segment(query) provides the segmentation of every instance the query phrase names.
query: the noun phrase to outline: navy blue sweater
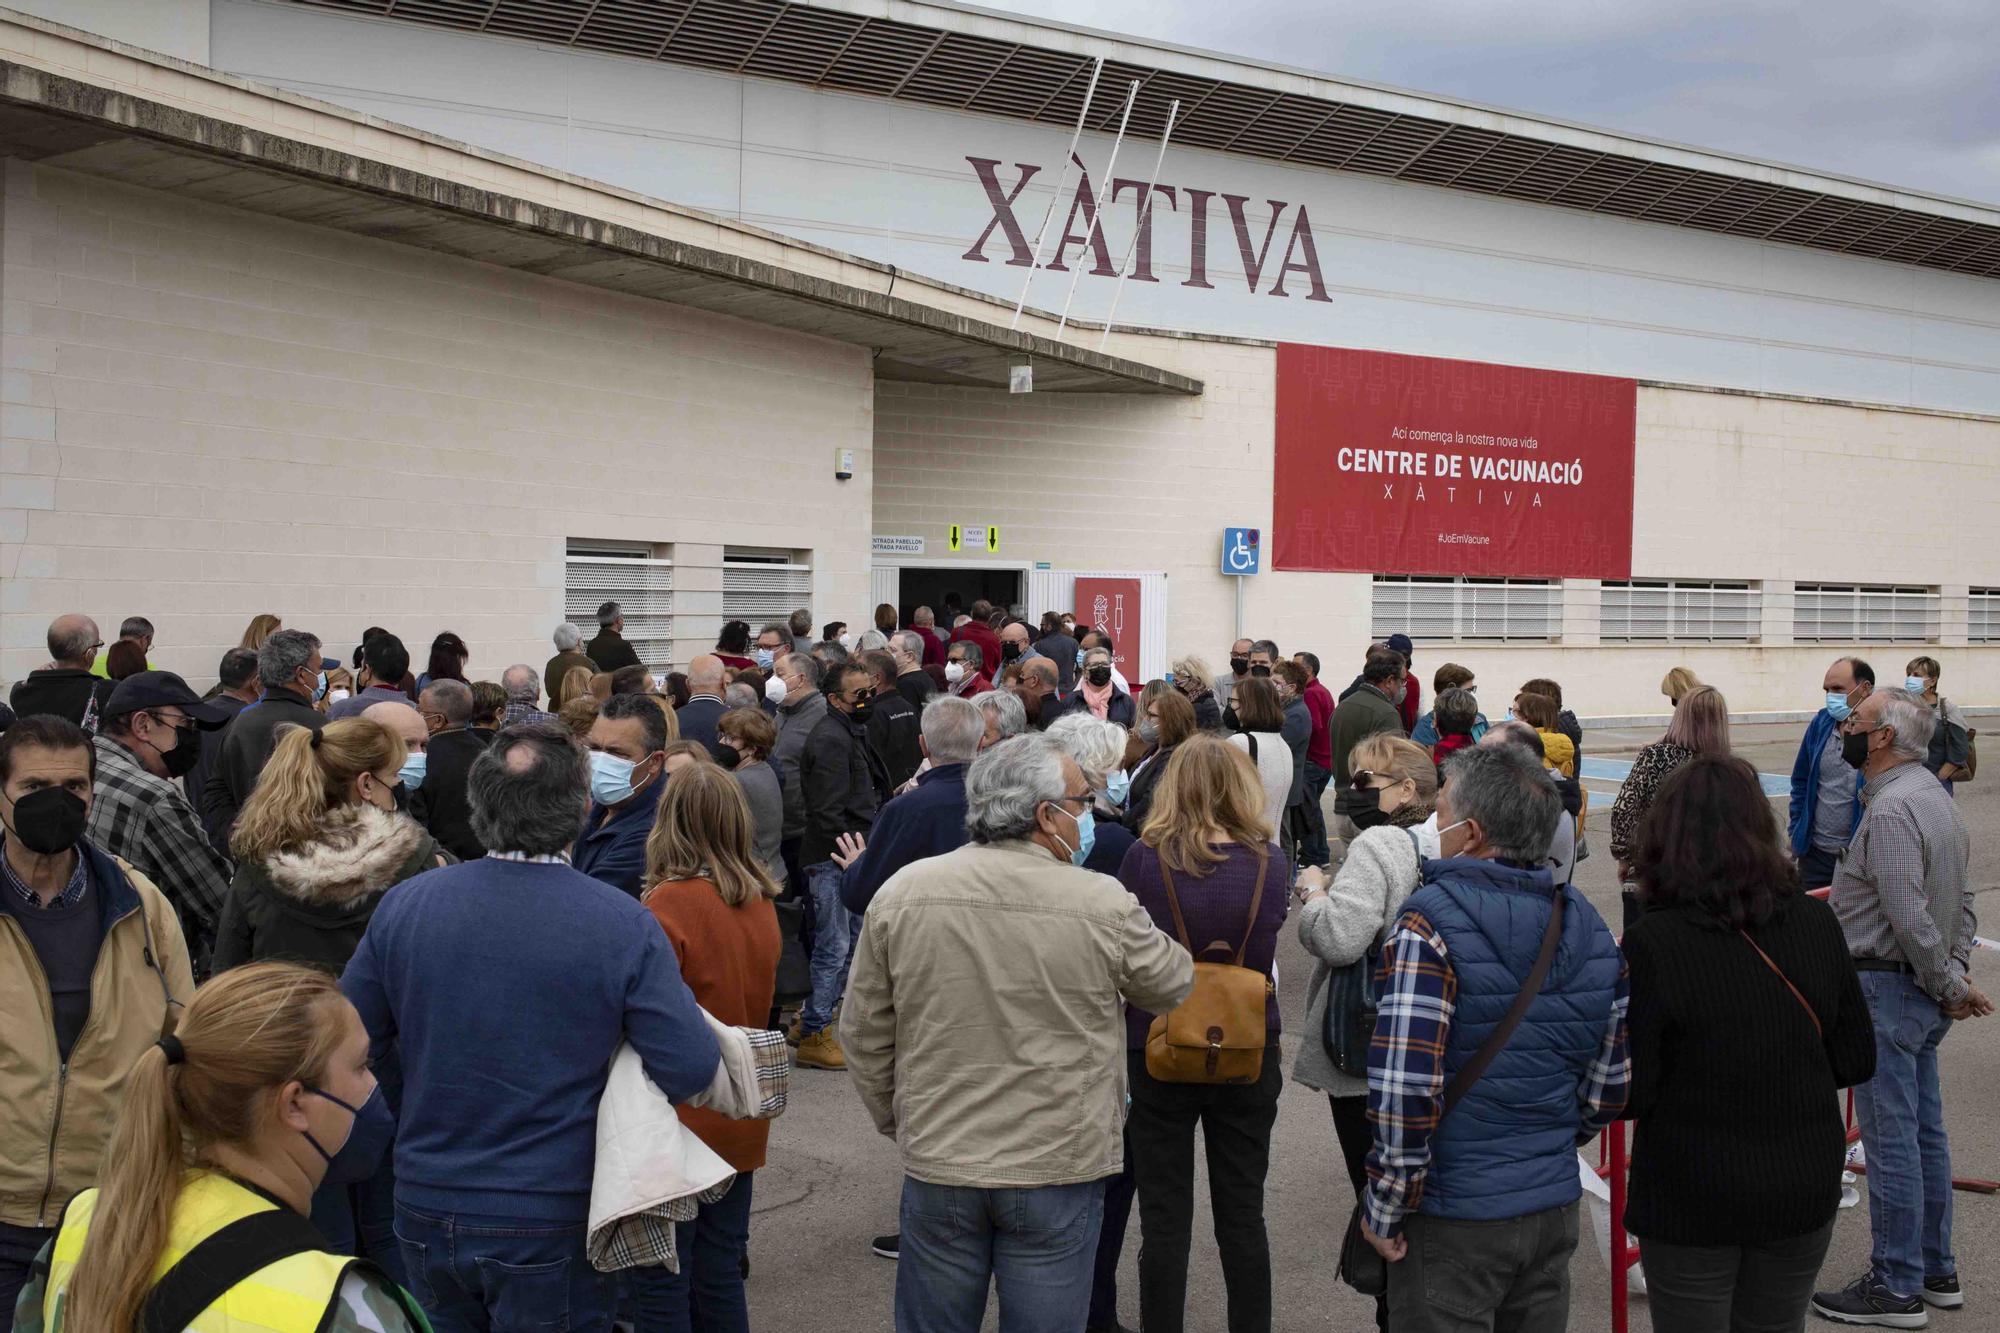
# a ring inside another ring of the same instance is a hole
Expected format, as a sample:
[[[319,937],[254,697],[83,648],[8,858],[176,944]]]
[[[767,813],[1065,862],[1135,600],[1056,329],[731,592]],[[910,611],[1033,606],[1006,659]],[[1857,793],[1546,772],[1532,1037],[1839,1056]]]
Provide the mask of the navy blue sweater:
[[[952,852],[966,843],[966,764],[954,764],[931,769],[918,776],[916,789],[897,797],[882,808],[870,833],[865,851],[843,874],[841,899],[849,911],[862,914],[885,881],[912,862]]]
[[[394,1155],[399,1199],[421,1208],[570,1223],[586,1221],[593,1170],[597,1111],[612,1056],[621,1040],[630,1040],[654,1083],[676,1102],[708,1087],[720,1055],[682,976],[672,946],[649,912],[631,897],[567,866],[500,861],[489,858],[422,873],[388,890],[342,978],[341,988],[362,1016],[377,1058],[393,1044],[400,1048],[403,1085]]]

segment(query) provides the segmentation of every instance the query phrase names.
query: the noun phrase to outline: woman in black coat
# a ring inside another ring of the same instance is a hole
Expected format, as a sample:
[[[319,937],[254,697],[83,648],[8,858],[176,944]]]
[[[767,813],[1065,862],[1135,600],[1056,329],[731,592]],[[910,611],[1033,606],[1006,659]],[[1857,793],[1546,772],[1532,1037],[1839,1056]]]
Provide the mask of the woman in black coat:
[[[1134,766],[1122,822],[1135,836],[1142,834],[1145,817],[1150,809],[1153,793],[1175,748],[1197,732],[1193,709],[1187,699],[1170,689],[1146,692],[1152,697],[1143,699],[1144,715],[1138,719],[1134,732],[1144,738],[1150,730],[1153,749]]]
[[[1633,1080],[1626,1116],[1636,1122],[1625,1225],[1640,1239],[1653,1322],[1658,1333],[1801,1326],[1828,1245],[1838,1204],[1846,1136],[1837,1089],[1867,1081],[1875,1066],[1874,1030],[1840,926],[1826,903],[1803,893],[1755,771],[1741,759],[1711,754],[1692,759],[1662,783],[1642,824],[1634,868],[1643,914],[1623,939],[1630,975],[1628,1034]]]

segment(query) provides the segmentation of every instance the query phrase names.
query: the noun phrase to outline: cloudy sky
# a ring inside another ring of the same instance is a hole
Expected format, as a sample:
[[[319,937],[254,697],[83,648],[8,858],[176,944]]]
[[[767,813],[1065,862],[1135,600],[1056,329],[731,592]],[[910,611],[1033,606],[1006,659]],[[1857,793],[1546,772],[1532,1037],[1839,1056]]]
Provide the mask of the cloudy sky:
[[[1311,0],[979,0],[985,5],[1377,82],[2000,204],[2000,4],[1992,0],[1922,0],[1902,6],[1865,0],[1413,0],[1362,6]]]

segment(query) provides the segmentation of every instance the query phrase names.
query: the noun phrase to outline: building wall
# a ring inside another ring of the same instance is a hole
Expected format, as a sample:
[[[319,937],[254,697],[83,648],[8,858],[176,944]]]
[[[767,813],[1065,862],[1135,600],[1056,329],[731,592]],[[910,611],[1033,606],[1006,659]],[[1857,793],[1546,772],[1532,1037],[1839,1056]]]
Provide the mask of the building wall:
[[[2000,420],[1871,409],[1745,395],[1643,387],[1639,390],[1633,577],[1761,582],[1764,638],[1760,644],[1600,644],[1596,582],[1568,582],[1560,643],[1419,645],[1416,664],[1424,680],[1444,660],[1464,662],[1488,681],[1487,701],[1498,713],[1520,680],[1546,674],[1561,680],[1578,713],[1601,718],[1660,714],[1659,678],[1678,663],[1724,689],[1737,713],[1795,713],[1813,708],[1824,666],[1842,651],[1855,650],[1896,681],[1909,657],[1928,652],[1946,665],[1945,691],[1966,703],[2000,703],[2000,648],[1966,643],[1966,588],[2000,586],[2000,554],[1967,537],[2000,502]],[[944,527],[953,521],[999,524],[1004,540],[996,560],[1168,574],[1168,654],[1197,653],[1218,667],[1234,634],[1234,582],[1218,570],[1223,526],[1271,527],[1274,354],[1268,346],[1126,335],[1111,350],[1203,376],[1211,388],[1201,400],[1139,400],[1107,395],[1012,395],[984,390],[886,383],[877,385],[876,532],[924,536],[927,566],[987,560],[947,552]],[[1319,653],[1343,680],[1371,638],[1369,575],[1265,572],[1244,586],[1244,632]],[[1943,589],[1943,631],[1939,645],[1792,643],[1795,582],[1911,583]]]
[[[2000,414],[2000,302],[1994,280],[1216,152],[1170,148],[1152,220],[1151,280],[1127,281],[1118,317],[1133,326],[1462,358],[1675,382]],[[1019,297],[1028,267],[1002,231],[976,163],[988,163],[992,188],[1010,193],[1033,170],[1010,210],[1027,248],[1054,200],[1043,270],[1052,270],[1079,177],[1055,190],[1068,135],[1057,128],[496,37],[458,33],[254,0],[214,0],[214,63],[220,67],[474,144],[769,228],[999,297]],[[1061,271],[1036,271],[1030,304],[1059,310],[1075,278],[1075,315],[1104,317],[1136,227],[1137,194],[1151,172],[1157,144],[1130,140],[1119,152],[1114,175],[1130,182],[1104,211],[1105,261],[1080,270],[1081,239],[1060,252]],[[1110,168],[1112,136],[1085,134],[1079,153],[1096,187]],[[1205,279],[1195,278],[1194,192],[1206,192]],[[1302,216],[1324,299],[1305,267]],[[1123,87],[1108,77],[1098,101],[1109,108]]]
[[[110,634],[126,614],[148,614],[158,626],[155,661],[204,682],[253,614],[272,610],[343,656],[368,624],[389,625],[420,655],[436,631],[454,629],[468,641],[478,673],[546,659],[562,607],[565,542],[574,537],[674,544],[678,662],[710,646],[720,622],[723,544],[811,549],[817,605],[857,606],[866,596],[873,408],[867,350],[322,229],[295,225],[7,161],[0,231],[0,678],[15,679],[44,662],[43,630],[57,612],[86,611]],[[831,505],[830,447],[856,449],[860,473]]]
[[[210,62],[211,0],[10,0],[8,8],[108,37],[120,42],[206,66]]]

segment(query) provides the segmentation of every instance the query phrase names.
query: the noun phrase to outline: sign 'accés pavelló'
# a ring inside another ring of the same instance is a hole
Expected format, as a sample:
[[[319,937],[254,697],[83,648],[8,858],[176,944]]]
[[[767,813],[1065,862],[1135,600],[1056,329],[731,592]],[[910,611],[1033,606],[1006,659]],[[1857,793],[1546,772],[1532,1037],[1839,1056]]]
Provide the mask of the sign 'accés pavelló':
[[[1636,383],[1630,379],[1347,349],[1281,344],[1277,354],[1274,568],[1296,570],[1501,577],[1626,579],[1631,567]]]

